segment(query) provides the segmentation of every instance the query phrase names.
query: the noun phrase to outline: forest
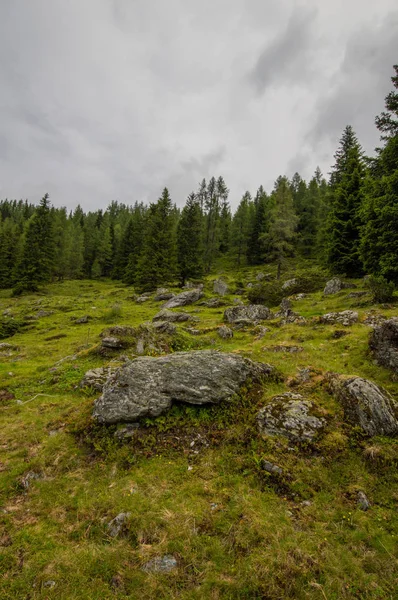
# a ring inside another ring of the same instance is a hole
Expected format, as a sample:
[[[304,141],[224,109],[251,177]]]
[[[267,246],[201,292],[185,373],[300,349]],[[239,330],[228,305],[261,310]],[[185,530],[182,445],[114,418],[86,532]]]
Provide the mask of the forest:
[[[157,201],[147,206],[140,201],[131,206],[114,201],[104,210],[84,212],[79,204],[74,211],[52,206],[47,193],[37,206],[28,201],[0,200],[0,289],[13,288],[14,295],[37,290],[40,285],[56,280],[88,278],[109,278],[121,280],[143,292],[177,280],[182,284],[210,272],[215,262],[224,256],[234,266],[277,263],[279,275],[288,257],[302,257],[323,264],[332,273],[355,277],[371,273],[386,282],[398,284],[398,66],[394,65],[393,88],[385,100],[385,110],[374,120],[383,141],[373,157],[366,157],[354,129],[348,124],[343,131],[327,180],[318,167],[309,183],[296,172],[292,178],[279,176],[269,193],[261,185],[255,193],[245,191],[235,212],[231,211],[227,184],[221,176],[202,181],[197,190],[190,193],[182,210],[174,202],[166,187]]]

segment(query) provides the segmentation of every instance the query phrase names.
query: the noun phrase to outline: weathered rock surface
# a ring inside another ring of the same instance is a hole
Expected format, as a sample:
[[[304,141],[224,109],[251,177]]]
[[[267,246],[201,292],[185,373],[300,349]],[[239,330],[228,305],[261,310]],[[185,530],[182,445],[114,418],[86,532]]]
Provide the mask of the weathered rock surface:
[[[75,318],[74,320],[74,324],[87,324],[91,318],[91,316],[87,315],[86,315],[79,318]]]
[[[344,282],[340,279],[336,277],[327,282],[325,287],[324,290],[324,295],[330,295],[335,294],[339,292],[343,289],[352,288],[357,287],[353,284],[347,283]]]
[[[80,383],[80,387],[91,387],[97,391],[102,392],[103,387],[108,378],[116,372],[117,367],[102,367],[98,368],[95,368],[88,371]]]
[[[101,342],[101,346],[104,348],[113,349],[121,349],[125,346],[123,342],[120,338],[114,337],[109,337],[104,337]]]
[[[344,326],[349,326],[357,322],[358,322],[358,312],[349,310],[333,313],[328,313],[323,315],[319,317],[319,322],[325,324],[334,324],[338,323]]]
[[[167,309],[163,309],[152,318],[153,322],[159,321],[172,323],[175,322],[184,322],[192,319],[191,315],[185,313],[177,312],[173,312]]]
[[[131,515],[130,511],[125,513],[120,513],[113,519],[109,522],[107,527],[109,535],[114,538],[119,536],[126,524]]]
[[[292,288],[297,284],[297,279],[295,278],[288,280],[282,285],[282,290],[287,291]]]
[[[222,296],[228,294],[229,290],[227,283],[221,279],[219,279],[214,281],[213,287],[213,291],[218,294]]]
[[[276,345],[262,348],[262,351],[273,352],[294,353],[302,352],[305,349],[302,347],[293,345],[289,345],[283,344],[285,345]]]
[[[289,392],[275,397],[257,414],[257,420],[260,431],[265,434],[274,436],[281,435],[295,442],[311,441],[319,432],[323,430],[326,424],[324,419],[315,415],[314,406],[312,402],[304,398],[299,394]]]
[[[229,339],[233,337],[233,331],[228,327],[224,325],[218,329],[218,334],[220,338],[225,339]]]
[[[398,372],[398,318],[387,319],[375,326],[370,339],[369,345],[378,363],[390,369],[397,374]]]
[[[136,303],[143,303],[149,301],[151,298],[151,294],[149,293],[145,293],[139,296],[135,299]]]
[[[270,365],[255,362],[234,354],[221,353],[205,350],[207,351],[177,352],[163,357],[141,357],[127,363],[116,372],[105,384],[102,396],[96,401],[93,416],[101,423],[133,422],[143,417],[156,417],[169,410],[174,402],[182,402],[195,405],[218,404],[230,399],[248,379],[260,379],[268,376],[275,371]]]
[[[175,296],[176,295],[168,290],[169,289],[163,288],[158,288],[156,292],[156,294],[154,298],[155,301],[165,301],[169,300]]]
[[[231,307],[225,310],[224,315],[224,320],[230,323],[237,323],[243,320],[247,320],[251,322],[266,320],[273,318],[273,315],[269,308],[262,305],[252,305],[242,306],[238,305],[238,306]]]
[[[283,469],[277,465],[268,461],[264,459],[261,462],[261,468],[271,474],[276,475],[282,475],[283,473]]]
[[[171,555],[165,555],[161,557],[159,556],[154,558],[144,564],[141,569],[145,572],[169,572],[177,568],[178,564],[176,559]]]
[[[193,288],[195,289],[190,289],[175,296],[168,301],[163,305],[163,308],[167,309],[179,307],[188,305],[192,304],[201,298],[203,295],[202,289],[198,288]]]
[[[215,298],[211,298],[207,301],[200,303],[209,308],[217,308],[223,306],[227,303],[219,298],[213,297]]]
[[[329,389],[339,402],[342,404],[346,420],[353,425],[360,426],[364,433],[370,436],[379,435],[393,436],[398,435],[398,403],[389,395],[387,391],[368,380],[358,377],[354,377],[346,379],[333,374],[329,375]]]
[[[280,309],[275,316],[282,319],[281,323],[284,324],[294,323],[299,324],[306,324],[306,319],[297,313],[293,311],[292,306],[292,302],[287,298],[283,298],[280,305]]]
[[[371,506],[371,505],[366,495],[363,491],[358,491],[357,496],[357,502],[359,506],[362,510],[367,511]]]
[[[141,355],[147,352],[157,352],[170,351],[170,337],[175,331],[165,325],[156,327],[155,324],[143,323],[137,327],[117,326],[110,327],[101,333],[101,344],[100,353],[105,355],[121,349],[133,348],[137,354]]]
[[[269,273],[265,273],[261,272],[257,274],[256,279],[258,281],[264,281],[264,280],[268,281],[272,279],[272,275]]]
[[[155,321],[153,324],[153,328],[157,331],[161,333],[165,333],[169,335],[173,335],[175,334],[177,330],[176,326],[172,323],[168,321]]]

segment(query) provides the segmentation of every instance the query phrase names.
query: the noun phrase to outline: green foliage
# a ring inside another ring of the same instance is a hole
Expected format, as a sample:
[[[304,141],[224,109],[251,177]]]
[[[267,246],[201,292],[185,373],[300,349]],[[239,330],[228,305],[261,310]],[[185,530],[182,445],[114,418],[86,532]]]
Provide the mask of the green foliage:
[[[109,323],[114,323],[118,322],[121,318],[123,313],[121,304],[116,303],[106,312],[103,318],[104,322]]]
[[[395,289],[395,285],[393,282],[389,282],[386,278],[380,275],[381,276],[370,276],[366,282],[366,287],[368,287],[372,295],[372,302],[385,303],[393,301],[393,297]]]
[[[286,294],[282,289],[282,284],[278,281],[273,282],[269,282],[256,285],[248,291],[248,298],[251,303],[256,304],[263,304],[270,307],[275,307],[279,305]]]
[[[189,195],[179,221],[177,231],[178,264],[178,268],[181,284],[184,285],[187,279],[193,279],[201,277],[204,269],[203,264],[203,248],[202,213],[199,201],[193,192]]]
[[[27,322],[23,319],[17,319],[13,318],[1,317],[0,320],[0,339],[4,339],[10,337],[23,330],[27,326]]]

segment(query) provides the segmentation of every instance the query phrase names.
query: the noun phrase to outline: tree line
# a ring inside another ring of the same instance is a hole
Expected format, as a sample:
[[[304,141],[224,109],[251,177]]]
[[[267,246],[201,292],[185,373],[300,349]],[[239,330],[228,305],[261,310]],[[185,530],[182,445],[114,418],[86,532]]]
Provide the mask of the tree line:
[[[318,168],[308,183],[297,173],[290,179],[280,176],[269,194],[261,185],[254,195],[246,191],[235,212],[231,212],[228,187],[221,176],[202,181],[197,190],[190,193],[181,211],[173,202],[166,187],[158,201],[147,206],[138,202],[131,206],[113,201],[105,211],[84,212],[79,205],[73,212],[51,206],[47,193],[37,206],[26,201],[0,200],[0,288],[14,288],[14,293],[37,290],[39,286],[52,280],[110,277],[135,286],[143,291],[178,280],[183,284],[190,279],[197,279],[210,272],[215,262],[223,257],[237,265],[258,265],[270,262],[277,263],[279,274],[286,258],[296,256],[323,262],[332,273],[356,277],[366,273],[379,275],[398,284],[398,65],[392,78],[394,88],[385,99],[385,109],[375,120],[381,135],[382,145],[371,159],[366,156],[351,125],[345,128],[334,156],[335,160],[327,181]]]

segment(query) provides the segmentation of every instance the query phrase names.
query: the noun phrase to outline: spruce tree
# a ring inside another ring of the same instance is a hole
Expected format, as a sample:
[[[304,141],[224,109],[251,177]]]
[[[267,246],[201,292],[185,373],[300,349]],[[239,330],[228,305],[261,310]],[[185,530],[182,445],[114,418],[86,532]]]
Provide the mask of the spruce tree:
[[[270,215],[270,200],[262,186],[260,186],[255,196],[252,209],[250,212],[250,222],[247,249],[247,260],[250,265],[256,265],[261,264],[264,260],[264,237],[268,230]]]
[[[142,252],[137,265],[135,283],[141,291],[153,290],[158,286],[173,281],[176,275],[177,265],[176,255],[177,253],[175,224],[172,205],[168,189],[164,188],[163,193],[156,204],[151,204],[148,212],[145,235]]]
[[[244,259],[246,259],[249,239],[250,227],[250,221],[252,200],[249,192],[246,192],[243,196],[239,205],[234,215],[232,222],[231,251],[235,264],[239,267]]]
[[[203,242],[202,213],[199,200],[192,192],[188,197],[185,205],[182,211],[177,230],[178,269],[181,285],[184,286],[187,279],[193,279],[201,277],[203,273]]]

